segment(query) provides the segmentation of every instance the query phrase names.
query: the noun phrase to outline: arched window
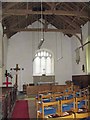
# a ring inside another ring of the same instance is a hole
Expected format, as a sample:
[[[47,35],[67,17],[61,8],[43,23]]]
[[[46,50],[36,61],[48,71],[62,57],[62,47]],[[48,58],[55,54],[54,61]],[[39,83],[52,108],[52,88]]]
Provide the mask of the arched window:
[[[41,49],[37,51],[35,55],[35,57],[33,63],[33,75],[39,75],[37,76],[45,74],[46,75],[54,75],[54,58],[52,53],[47,50],[43,49]]]

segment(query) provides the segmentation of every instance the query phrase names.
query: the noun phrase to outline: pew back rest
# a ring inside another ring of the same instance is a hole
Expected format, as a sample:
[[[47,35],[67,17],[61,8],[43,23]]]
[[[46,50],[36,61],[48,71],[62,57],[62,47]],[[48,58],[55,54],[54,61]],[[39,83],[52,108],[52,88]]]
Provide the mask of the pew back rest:
[[[77,98],[76,96],[75,105],[75,112],[78,112],[78,103],[82,101],[85,101],[85,106],[89,105],[87,104],[87,100],[86,96],[82,96],[84,97],[79,97]]]
[[[41,118],[45,118],[45,114],[44,111],[45,113],[45,108],[48,107],[56,107],[57,109],[56,113],[59,115],[60,113],[59,101],[53,101],[55,102],[50,102],[46,103],[42,102],[41,107],[42,110],[41,114]],[[39,105],[41,104],[37,103],[37,112],[40,108]],[[49,114],[48,113],[48,115],[49,115]],[[37,115],[37,117],[38,117],[38,116]]]
[[[61,100],[60,103],[60,116],[63,116],[63,108],[62,108],[64,104],[70,105],[68,104],[72,103],[71,104],[73,103],[73,105],[71,109],[71,110],[68,111],[73,111],[74,113],[75,109],[75,98],[71,98],[73,99],[65,100]],[[66,112],[68,112],[67,110]]]

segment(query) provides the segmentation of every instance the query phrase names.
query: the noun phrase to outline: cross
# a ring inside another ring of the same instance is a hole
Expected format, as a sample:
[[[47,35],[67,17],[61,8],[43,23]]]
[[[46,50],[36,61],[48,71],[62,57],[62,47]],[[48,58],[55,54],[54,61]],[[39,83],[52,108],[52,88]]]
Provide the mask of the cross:
[[[15,68],[11,68],[10,70],[15,70],[16,71],[16,78],[15,85],[18,86],[17,82],[18,80],[18,73],[17,72],[21,70],[20,69],[17,63]],[[24,68],[21,69],[24,70]]]
[[[7,88],[9,84],[13,84],[10,82],[8,82],[8,79],[9,75],[8,77],[9,73],[7,73],[7,69],[5,74],[6,80],[6,82],[3,82],[4,86],[5,84]]]

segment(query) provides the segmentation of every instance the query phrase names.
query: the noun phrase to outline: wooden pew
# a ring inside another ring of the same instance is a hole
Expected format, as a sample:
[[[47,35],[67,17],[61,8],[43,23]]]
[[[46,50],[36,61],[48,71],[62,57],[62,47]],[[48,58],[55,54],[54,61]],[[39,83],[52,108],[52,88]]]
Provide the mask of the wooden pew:
[[[38,85],[38,86],[29,86],[27,85],[27,87],[26,87],[26,93],[27,93],[27,96],[30,96],[30,95],[37,95],[39,93],[43,91],[51,91],[52,93],[59,93],[59,92],[62,92],[65,91],[66,89],[68,89],[69,86],[66,85]],[[68,91],[69,91],[69,90]]]
[[[47,91],[51,91],[51,86],[49,85],[40,85],[36,86],[27,86],[27,92],[26,90],[27,96],[34,95],[38,95],[39,92],[45,91],[49,90]]]

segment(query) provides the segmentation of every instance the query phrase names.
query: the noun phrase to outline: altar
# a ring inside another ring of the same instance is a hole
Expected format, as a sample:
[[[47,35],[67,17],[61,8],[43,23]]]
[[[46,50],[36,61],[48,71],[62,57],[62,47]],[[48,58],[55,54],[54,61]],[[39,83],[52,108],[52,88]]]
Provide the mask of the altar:
[[[45,75],[41,75],[43,76],[33,76],[33,81],[34,85],[43,85],[46,84],[44,85],[49,84],[55,84],[55,76],[53,75],[47,75],[49,76]]]
[[[59,83],[57,82],[38,82],[37,85],[48,85],[46,84],[53,85],[57,85]]]

